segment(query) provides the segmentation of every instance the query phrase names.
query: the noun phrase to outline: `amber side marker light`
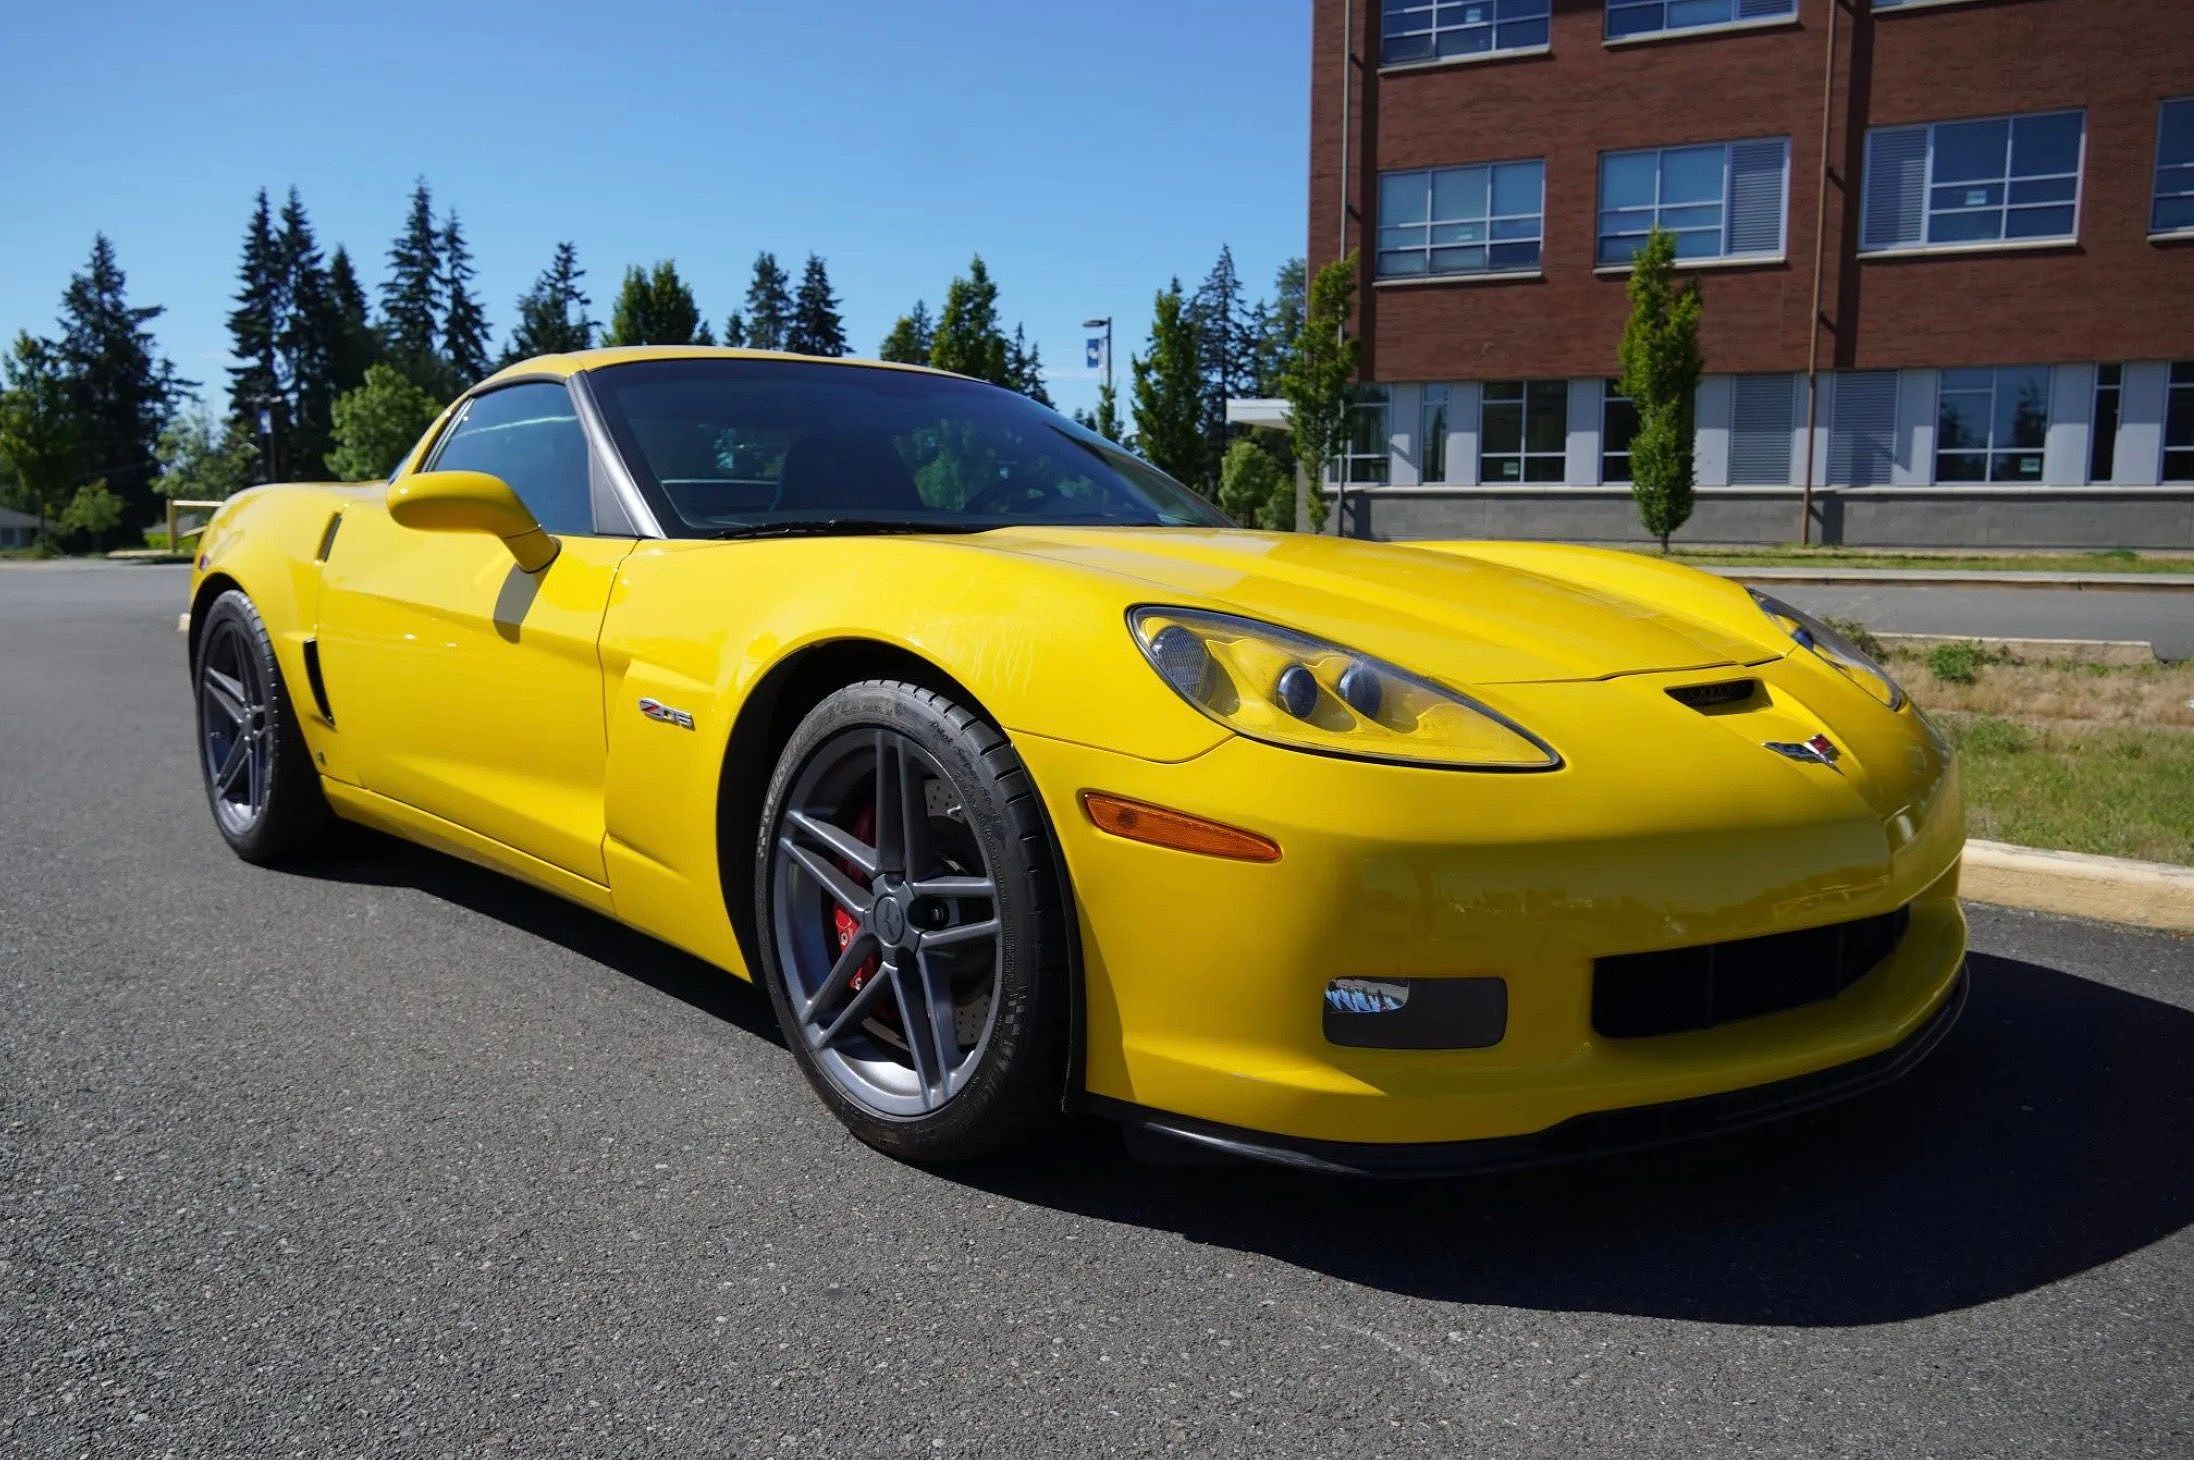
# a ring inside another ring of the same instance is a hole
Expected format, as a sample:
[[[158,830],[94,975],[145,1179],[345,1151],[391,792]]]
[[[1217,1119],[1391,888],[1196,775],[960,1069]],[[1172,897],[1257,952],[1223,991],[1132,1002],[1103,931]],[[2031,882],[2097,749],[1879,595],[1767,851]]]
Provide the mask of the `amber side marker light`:
[[[1109,793],[1084,790],[1079,797],[1087,817],[1099,829],[1122,838],[1191,853],[1267,864],[1281,859],[1281,849],[1275,841],[1255,833]]]

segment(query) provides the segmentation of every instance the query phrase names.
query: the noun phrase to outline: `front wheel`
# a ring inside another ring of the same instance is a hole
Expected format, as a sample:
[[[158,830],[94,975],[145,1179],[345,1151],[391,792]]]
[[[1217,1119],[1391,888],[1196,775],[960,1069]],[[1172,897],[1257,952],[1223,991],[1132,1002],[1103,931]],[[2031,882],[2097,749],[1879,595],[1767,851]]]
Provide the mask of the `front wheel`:
[[[785,746],[771,782],[756,849],[757,915],[765,983],[788,1042],[807,1078],[838,1117],[863,1141],[907,1160],[944,1161],[982,1156],[1025,1142],[1057,1121],[1067,1063],[1069,927],[1050,832],[1025,767],[996,729],[944,696],[912,684],[872,680],[839,690],[810,711]]]
[[[213,602],[201,627],[194,670],[199,758],[209,804],[221,835],[241,858],[259,864],[273,864],[294,858],[320,841],[333,822],[264,623],[244,592],[231,589]]]

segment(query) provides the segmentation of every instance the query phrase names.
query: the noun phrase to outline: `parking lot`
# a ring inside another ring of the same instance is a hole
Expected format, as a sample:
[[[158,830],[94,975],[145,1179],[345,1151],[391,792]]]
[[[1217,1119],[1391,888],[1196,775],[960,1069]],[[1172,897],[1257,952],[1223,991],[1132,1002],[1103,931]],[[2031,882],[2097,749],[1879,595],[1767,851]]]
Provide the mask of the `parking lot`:
[[[1243,1455],[2188,1455],[2194,1434],[2194,942],[2001,912],[1976,911],[1973,1005],[1944,1050],[1900,1086],[1769,1131],[1615,1162],[1457,1183],[1383,1186],[1134,1164],[1102,1128],[1016,1162],[936,1173],[898,1165],[850,1141],[801,1083],[756,990],[556,900],[439,856],[371,841],[303,874],[264,872],[233,859],[211,827],[193,766],[177,569],[0,564],[0,1450],[27,1455]]]

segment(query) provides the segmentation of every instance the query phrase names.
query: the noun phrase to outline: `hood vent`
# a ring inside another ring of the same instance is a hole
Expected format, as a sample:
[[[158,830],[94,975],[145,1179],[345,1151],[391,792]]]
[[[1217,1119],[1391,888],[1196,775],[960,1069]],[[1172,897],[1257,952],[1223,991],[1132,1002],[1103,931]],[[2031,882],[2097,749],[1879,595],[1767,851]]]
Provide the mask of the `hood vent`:
[[[1750,677],[1705,684],[1671,687],[1666,692],[1679,702],[1702,712],[1733,706],[1750,700],[1759,689],[1758,681]]]

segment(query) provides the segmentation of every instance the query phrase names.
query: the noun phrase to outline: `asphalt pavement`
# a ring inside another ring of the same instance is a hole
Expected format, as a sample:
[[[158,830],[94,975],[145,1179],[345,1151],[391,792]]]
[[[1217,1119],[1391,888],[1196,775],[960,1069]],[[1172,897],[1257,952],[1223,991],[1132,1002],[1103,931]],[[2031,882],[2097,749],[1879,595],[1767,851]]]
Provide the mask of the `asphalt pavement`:
[[[1762,581],[1763,589],[1815,615],[1856,619],[1876,631],[1952,636],[2143,641],[2151,643],[2160,658],[2175,661],[2194,657],[2194,593],[2144,590],[1872,585],[1863,586],[1782,584]]]
[[[305,872],[264,872],[233,859],[211,827],[192,762],[175,569],[0,566],[0,1451],[10,1455],[820,1455],[2186,1456],[2194,1445],[2194,942],[2021,914],[1977,912],[1972,1008],[1938,1056],[1900,1085],[1778,1128],[1655,1155],[1471,1182],[1394,1186],[1135,1165],[1102,1128],[1020,1160],[943,1173],[900,1166],[850,1141],[799,1080],[757,991],[572,907],[451,860],[369,838]]]

